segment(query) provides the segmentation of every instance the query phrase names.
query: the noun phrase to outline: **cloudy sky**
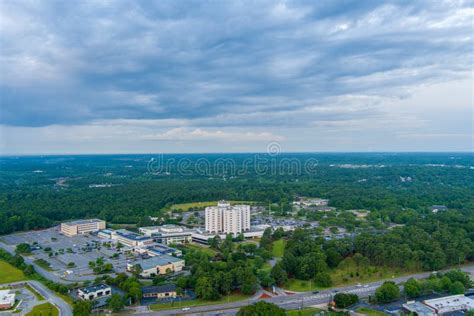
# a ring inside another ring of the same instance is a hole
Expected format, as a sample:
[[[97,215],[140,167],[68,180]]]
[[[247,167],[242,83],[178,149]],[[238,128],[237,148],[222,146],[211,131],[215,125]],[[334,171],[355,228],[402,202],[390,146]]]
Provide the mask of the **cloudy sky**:
[[[86,1],[38,1],[4,0],[0,2],[0,154],[215,152],[265,151],[268,142],[279,142],[283,151],[473,151],[473,52],[474,16],[473,1],[282,1]]]

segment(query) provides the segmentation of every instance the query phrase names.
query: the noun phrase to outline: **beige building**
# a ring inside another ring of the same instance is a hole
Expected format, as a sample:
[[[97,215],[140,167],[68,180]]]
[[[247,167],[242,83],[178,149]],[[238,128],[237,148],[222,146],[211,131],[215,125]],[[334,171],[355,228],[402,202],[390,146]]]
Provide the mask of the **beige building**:
[[[250,205],[237,205],[231,206],[227,201],[219,201],[218,206],[208,207],[205,210],[205,228],[208,233],[220,233],[237,235],[238,234],[250,230]]]
[[[142,290],[142,297],[145,298],[155,298],[159,299],[170,298],[176,298],[177,296],[176,286],[173,284],[163,284],[165,285],[143,287]]]
[[[132,271],[134,266],[139,265],[143,271],[139,274],[143,277],[153,277],[157,275],[163,275],[169,273],[177,272],[182,271],[185,265],[185,261],[182,259],[174,257],[167,255],[158,256],[152,257],[148,259],[144,259],[133,262],[127,263],[127,270]]]
[[[106,228],[106,222],[102,220],[98,219],[87,219],[85,220],[80,220],[62,223],[60,227],[61,232],[65,235],[70,237],[73,236],[97,231]]]

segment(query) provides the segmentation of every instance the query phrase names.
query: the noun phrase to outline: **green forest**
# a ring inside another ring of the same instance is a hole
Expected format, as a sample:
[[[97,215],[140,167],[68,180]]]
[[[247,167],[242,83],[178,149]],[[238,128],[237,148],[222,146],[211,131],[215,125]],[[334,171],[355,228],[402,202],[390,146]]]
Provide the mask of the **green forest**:
[[[158,172],[148,156],[9,157],[0,159],[0,234],[49,227],[70,219],[98,217],[112,224],[149,225],[149,216],[158,217],[160,223],[174,223],[168,213],[174,204],[222,200],[251,201],[253,205],[269,206],[274,216],[318,221],[319,226],[299,228],[292,232],[267,229],[258,243],[244,242],[243,238],[228,236],[223,240],[217,237],[210,241],[210,248],[180,246],[190,273],[173,280],[181,293],[192,288],[198,299],[204,301],[216,301],[235,296],[244,298],[253,295],[259,287],[268,288],[274,285],[295,290],[311,290],[387,277],[386,273],[409,273],[453,268],[474,261],[474,156],[469,154],[306,154],[296,154],[277,158],[266,157],[267,172],[261,172],[262,165],[253,165],[241,172],[249,155],[224,155],[229,164],[228,168],[214,167],[220,156],[206,155],[171,156],[167,159],[184,160],[195,168],[194,172],[173,167]],[[415,297],[421,293],[441,292],[458,293],[466,288],[462,273],[451,272],[445,275],[439,274],[425,283],[409,280],[407,296]],[[134,302],[140,297],[139,282],[136,276],[99,277],[96,281],[115,285],[124,290]],[[302,196],[325,198],[336,211],[318,212],[293,208],[292,202]],[[271,171],[272,164],[281,165],[285,159],[293,159],[295,166],[302,165],[309,159],[318,160],[317,168],[310,172],[285,170]],[[30,267],[10,256],[6,260],[31,275]],[[347,234],[340,238],[326,238],[323,231],[328,229],[334,234],[343,228]],[[203,174],[196,164],[204,159],[213,167]],[[435,213],[431,210],[432,205],[444,205],[448,209]],[[358,218],[351,210],[361,210],[367,213],[364,218]],[[300,282],[309,282],[310,288],[295,288]],[[68,289],[50,283],[55,290],[62,292]],[[160,284],[167,280],[157,277],[152,284]],[[386,298],[380,289],[380,301]],[[341,299],[343,306],[346,299],[352,301],[351,297]],[[91,308],[78,305],[74,308]]]
[[[404,223],[415,220],[430,213],[429,206],[436,204],[446,205],[451,211],[451,217],[464,217],[468,223],[474,211],[474,158],[472,154],[404,154],[369,154],[288,154],[275,157],[261,154],[191,155],[172,155],[157,157],[152,155],[98,156],[4,157],[0,159],[0,223],[0,234],[48,227],[69,219],[99,217],[111,223],[136,224],[149,215],[166,218],[164,210],[173,204],[190,202],[213,201],[221,199],[253,201],[262,205],[276,204],[278,210],[288,211],[296,195],[320,197],[330,199],[330,205],[342,209],[369,209],[383,220],[393,220]],[[314,162],[314,167],[308,171],[303,168],[308,161]]]

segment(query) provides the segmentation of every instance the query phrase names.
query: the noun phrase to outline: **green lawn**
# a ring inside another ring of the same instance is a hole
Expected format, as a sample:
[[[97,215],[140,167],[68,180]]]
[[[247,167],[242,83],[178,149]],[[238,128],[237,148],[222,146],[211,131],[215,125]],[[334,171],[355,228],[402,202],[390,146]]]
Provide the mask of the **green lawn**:
[[[187,211],[191,208],[204,208],[210,206],[216,206],[218,202],[219,201],[208,201],[206,202],[195,202],[176,204],[173,205],[168,209],[173,210]],[[227,201],[233,204],[241,204],[245,203],[248,204],[252,204],[255,202],[249,201]]]
[[[304,308],[301,310],[290,310],[286,312],[286,315],[289,316],[312,316],[316,313],[320,312],[320,309],[316,308],[312,308],[310,307],[308,308]]]
[[[228,297],[224,297],[218,300],[212,301],[197,299],[188,301],[184,301],[180,303],[176,301],[173,305],[170,303],[158,304],[154,304],[150,305],[150,309],[154,311],[170,309],[177,308],[189,307],[207,305],[211,305],[222,304],[239,301],[247,299],[252,296],[240,294],[232,294]]]
[[[359,313],[371,316],[384,316],[388,315],[388,314],[375,310],[364,307],[361,307],[356,309],[356,311]]]
[[[330,271],[331,278],[333,282],[333,287],[353,285],[359,283],[368,283],[383,279],[389,279],[393,277],[398,277],[415,273],[417,271],[406,271],[384,267],[369,267],[370,272],[364,273],[360,272],[358,277],[355,268],[337,269]],[[283,287],[286,289],[291,291],[300,292],[325,289],[324,288],[319,287],[313,282],[295,279],[290,279],[288,283]]]
[[[282,239],[281,239],[274,242],[273,241],[272,251],[272,255],[275,257],[279,258],[283,257],[284,251],[286,244],[286,240]]]
[[[185,247],[189,249],[195,249],[203,252],[207,254],[212,257],[214,257],[217,253],[215,250],[209,247],[203,246],[196,244],[187,244]]]
[[[59,312],[57,308],[53,305],[50,303],[46,303],[38,305],[37,305],[25,316],[59,316]]]
[[[17,269],[17,268],[4,261],[0,260],[0,284],[9,283],[18,281],[22,281],[27,279],[21,270]]]
[[[294,279],[290,279],[287,284],[285,284],[284,288],[291,291],[299,292],[303,292],[315,290],[320,290],[321,288],[317,286],[316,285],[314,281],[309,281]]]
[[[272,266],[268,263],[267,262],[263,264],[262,268],[258,269],[261,271],[263,271],[270,272],[272,268]]]

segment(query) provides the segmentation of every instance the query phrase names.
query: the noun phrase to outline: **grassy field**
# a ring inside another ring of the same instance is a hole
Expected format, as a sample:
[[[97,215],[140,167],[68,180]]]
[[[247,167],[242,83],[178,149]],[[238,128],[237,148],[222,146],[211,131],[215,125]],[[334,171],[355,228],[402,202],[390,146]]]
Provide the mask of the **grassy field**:
[[[172,305],[172,303],[154,304],[150,305],[150,309],[154,311],[164,310],[168,309],[188,307],[207,305],[212,305],[221,304],[239,301],[247,299],[251,297],[251,296],[240,294],[232,294],[228,297],[224,297],[220,299],[215,301],[211,301],[198,299],[187,301],[181,302],[177,302]]]
[[[53,305],[50,303],[46,303],[35,306],[32,310],[32,311],[25,315],[28,316],[59,316],[59,312],[57,308]]]
[[[218,202],[219,201],[209,201],[205,202],[195,202],[187,203],[175,204],[173,205],[168,209],[173,210],[187,211],[191,208],[204,208],[210,206],[216,206]],[[241,204],[243,203],[248,204],[252,204],[255,202],[249,201],[227,201],[233,204]]]
[[[214,257],[217,253],[215,250],[209,247],[202,246],[197,244],[188,244],[187,243],[186,248],[191,249],[195,249],[203,252],[207,254],[212,257]]]
[[[11,282],[22,281],[27,279],[21,270],[20,270],[6,262],[0,260],[0,284],[11,283]]]
[[[357,312],[363,314],[371,316],[384,316],[388,315],[388,314],[375,310],[364,307],[359,307],[361,308],[356,309]]]
[[[312,316],[316,313],[320,312],[320,309],[308,307],[309,308],[304,308],[300,310],[290,310],[286,312],[286,315],[289,316]]]
[[[272,266],[268,263],[267,262],[263,264],[262,268],[258,269],[261,271],[263,271],[270,272],[272,268]]]
[[[370,267],[371,273],[361,273],[358,277],[352,269],[335,269],[330,272],[331,278],[333,282],[333,287],[353,285],[359,283],[366,283],[384,279],[390,279],[393,277],[398,277],[414,273],[416,271],[405,271],[383,267]],[[286,289],[291,291],[300,292],[325,289],[320,287],[319,287],[313,282],[295,279],[291,279],[284,287]],[[352,272],[353,277],[350,276]]]
[[[297,292],[303,292],[315,290],[320,290],[321,288],[315,285],[314,281],[310,281],[294,279],[290,279],[286,285],[285,283],[284,289]]]
[[[279,258],[283,257],[285,247],[286,243],[286,240],[281,239],[274,242],[273,241],[272,254],[273,256]]]

